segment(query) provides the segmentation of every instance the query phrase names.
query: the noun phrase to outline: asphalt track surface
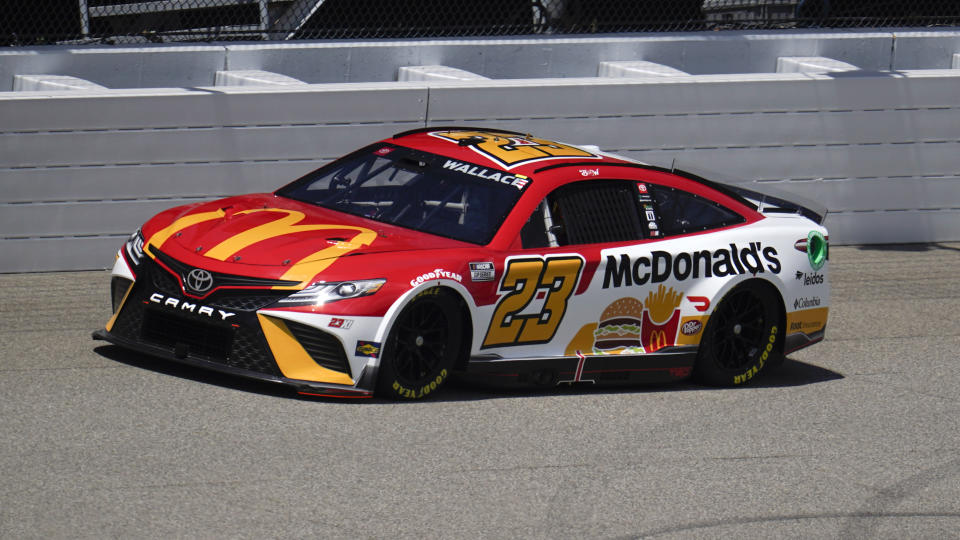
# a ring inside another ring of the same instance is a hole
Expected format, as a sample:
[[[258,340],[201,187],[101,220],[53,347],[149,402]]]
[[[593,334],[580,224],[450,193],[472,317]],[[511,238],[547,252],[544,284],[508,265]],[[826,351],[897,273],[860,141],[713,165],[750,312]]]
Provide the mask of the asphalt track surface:
[[[825,342],[790,356],[784,366],[744,388],[716,389],[689,384],[621,390],[581,389],[506,394],[457,384],[429,401],[404,403],[382,401],[340,402],[296,398],[271,386],[166,364],[89,339],[92,330],[103,326],[109,315],[107,272],[0,275],[0,538],[563,538],[960,538],[960,244],[833,248],[831,255],[833,303]]]

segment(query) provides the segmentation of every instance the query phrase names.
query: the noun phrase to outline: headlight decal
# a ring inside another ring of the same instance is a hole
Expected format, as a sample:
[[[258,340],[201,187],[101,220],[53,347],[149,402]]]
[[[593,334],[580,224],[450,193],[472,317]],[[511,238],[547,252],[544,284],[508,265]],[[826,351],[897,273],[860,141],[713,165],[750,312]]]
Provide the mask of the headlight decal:
[[[144,256],[144,238],[141,229],[137,229],[127,240],[124,246],[124,251],[127,257],[127,260],[134,266],[139,266]]]
[[[336,282],[318,282],[279,301],[275,304],[279,307],[310,306],[317,306],[346,299],[357,298],[374,294],[386,283],[386,279],[374,279]]]

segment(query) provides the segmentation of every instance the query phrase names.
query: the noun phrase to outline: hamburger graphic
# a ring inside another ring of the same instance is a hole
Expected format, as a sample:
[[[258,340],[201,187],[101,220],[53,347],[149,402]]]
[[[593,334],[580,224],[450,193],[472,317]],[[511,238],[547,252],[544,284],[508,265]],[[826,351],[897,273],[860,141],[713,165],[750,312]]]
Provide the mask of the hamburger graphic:
[[[598,326],[594,333],[594,343],[593,352],[597,354],[642,354],[644,350],[641,341],[641,327],[643,316],[643,305],[640,300],[630,297],[624,297],[613,302],[602,312]]]

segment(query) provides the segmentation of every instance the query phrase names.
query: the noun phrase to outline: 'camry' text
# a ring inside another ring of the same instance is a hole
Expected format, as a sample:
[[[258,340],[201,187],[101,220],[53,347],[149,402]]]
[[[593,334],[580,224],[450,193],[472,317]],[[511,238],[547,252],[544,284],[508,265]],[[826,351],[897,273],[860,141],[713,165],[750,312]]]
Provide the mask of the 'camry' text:
[[[149,298],[150,302],[162,305],[171,308],[207,316],[212,318],[218,314],[223,322],[228,318],[236,315],[231,312],[226,312],[222,310],[196,304],[173,297],[166,297],[160,293],[153,293]]]

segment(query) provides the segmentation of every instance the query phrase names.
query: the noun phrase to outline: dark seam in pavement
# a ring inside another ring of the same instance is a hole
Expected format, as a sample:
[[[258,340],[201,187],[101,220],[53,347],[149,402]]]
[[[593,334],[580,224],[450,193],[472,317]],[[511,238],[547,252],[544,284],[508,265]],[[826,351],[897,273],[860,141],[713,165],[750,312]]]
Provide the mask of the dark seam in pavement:
[[[749,524],[771,522],[781,522],[799,520],[832,519],[866,519],[889,518],[911,518],[922,517],[927,518],[950,517],[960,518],[960,513],[954,512],[901,512],[893,513],[871,512],[854,512],[844,513],[805,514],[787,515],[752,518],[735,518],[698,522],[641,533],[635,536],[620,536],[611,538],[611,540],[622,540],[640,538],[648,538],[656,536],[700,529],[706,529],[731,525]],[[837,537],[841,538],[869,538],[874,536],[862,534],[863,528],[858,528],[851,530],[847,529]]]

